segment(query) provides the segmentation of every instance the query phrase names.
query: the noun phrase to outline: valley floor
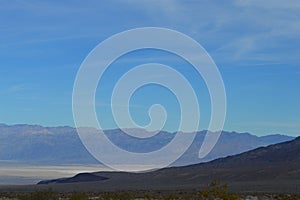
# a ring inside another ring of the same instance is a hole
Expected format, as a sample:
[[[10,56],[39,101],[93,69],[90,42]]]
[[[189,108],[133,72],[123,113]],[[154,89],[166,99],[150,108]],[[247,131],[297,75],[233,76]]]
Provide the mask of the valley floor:
[[[35,184],[42,180],[59,178],[64,177],[70,177],[82,172],[91,172],[95,171],[108,170],[107,168],[102,165],[28,165],[0,164],[0,185],[24,185]]]

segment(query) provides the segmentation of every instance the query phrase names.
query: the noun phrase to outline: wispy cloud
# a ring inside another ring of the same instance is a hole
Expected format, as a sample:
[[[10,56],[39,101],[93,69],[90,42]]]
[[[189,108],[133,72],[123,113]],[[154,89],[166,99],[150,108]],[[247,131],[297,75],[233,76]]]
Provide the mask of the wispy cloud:
[[[293,9],[291,10],[300,9],[300,5],[298,0],[291,0],[284,2],[283,2],[280,0],[267,0],[263,1],[257,0],[235,0],[235,3],[241,6],[250,6],[259,8],[263,8],[269,10],[277,9],[282,10],[289,9],[287,10]]]
[[[27,86],[23,84],[15,84],[17,85],[13,85],[4,90],[3,89],[3,93],[18,93],[27,89]]]
[[[294,63],[299,61],[298,53],[294,53],[292,49],[296,49],[298,43],[292,41],[299,41],[300,37],[300,6],[299,2],[294,0],[287,2],[277,1],[279,0],[271,1],[247,1],[237,0],[235,1],[230,1],[224,4],[212,1],[128,1],[131,5],[145,10],[149,19],[152,19],[154,24],[164,25],[171,28],[175,28],[193,36],[210,49],[210,53],[214,55],[220,60],[234,62],[238,61],[245,62],[249,60],[263,62],[279,62],[283,59],[285,63]],[[285,51],[279,51],[279,49],[285,49]],[[289,59],[285,59],[287,55]]]

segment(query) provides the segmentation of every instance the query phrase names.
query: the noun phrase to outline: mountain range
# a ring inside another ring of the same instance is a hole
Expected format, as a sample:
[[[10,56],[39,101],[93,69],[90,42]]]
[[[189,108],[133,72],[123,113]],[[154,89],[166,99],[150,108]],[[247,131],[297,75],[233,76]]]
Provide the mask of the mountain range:
[[[56,165],[79,164],[100,164],[93,156],[92,157],[81,142],[79,137],[75,128],[66,126],[58,127],[45,127],[37,125],[12,125],[0,124],[0,159],[2,163],[21,163],[43,165]],[[176,166],[181,166],[210,161],[218,158],[241,153],[252,149],[290,140],[295,139],[292,137],[278,134],[259,137],[248,133],[240,133],[223,131],[217,143],[211,152],[203,159],[198,159],[198,152],[207,131],[199,131],[196,135],[195,140],[189,148],[176,162],[171,165]],[[154,136],[149,139],[142,139],[134,138],[125,134],[119,129],[105,130],[105,133],[111,141],[120,147],[129,151],[138,152],[147,152],[159,149],[169,142],[174,138],[175,134],[163,131]],[[144,131],[146,130],[136,129],[132,131]]]

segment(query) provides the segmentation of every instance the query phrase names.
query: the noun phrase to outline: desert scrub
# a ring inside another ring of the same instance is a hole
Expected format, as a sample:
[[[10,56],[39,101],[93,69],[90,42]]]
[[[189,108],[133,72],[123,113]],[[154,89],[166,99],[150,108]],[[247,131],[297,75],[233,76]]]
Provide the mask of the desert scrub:
[[[46,190],[42,191],[38,191],[30,193],[18,195],[17,199],[22,200],[57,200],[59,199],[59,195],[51,190]]]
[[[88,200],[89,198],[87,194],[85,193],[74,193],[70,196],[69,200]]]
[[[205,189],[199,191],[199,198],[205,200],[221,199],[224,200],[237,200],[238,198],[238,196],[236,194],[228,193],[228,186],[227,184],[223,184],[221,185],[219,181],[215,180],[208,184],[207,184]]]
[[[101,194],[99,197],[99,199],[108,200],[130,200],[135,199],[134,195],[128,192],[124,191],[125,192],[112,192]]]

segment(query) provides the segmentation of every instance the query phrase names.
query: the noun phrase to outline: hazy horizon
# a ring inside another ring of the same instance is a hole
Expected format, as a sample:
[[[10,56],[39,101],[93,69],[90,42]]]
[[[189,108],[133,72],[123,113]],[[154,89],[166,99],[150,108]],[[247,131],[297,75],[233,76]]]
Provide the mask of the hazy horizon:
[[[294,135],[292,134],[290,135],[286,133],[282,132],[271,132],[263,134],[260,135],[252,132],[247,131],[239,132],[235,130],[224,130],[223,128],[222,132],[229,132],[241,134],[242,133],[246,133],[260,137],[274,135],[282,135],[294,137],[298,137],[300,135]],[[15,126],[21,125],[36,126],[40,126],[46,128],[53,128],[64,127],[68,127],[76,129],[76,127],[75,126],[67,125],[48,126],[46,126],[39,124],[21,124],[23,123],[12,124],[0,123],[0,125]],[[152,132],[143,128],[139,128],[133,127],[132,128],[126,127],[125,128],[115,127],[116,128],[104,129],[100,129],[103,131],[123,129],[139,129]],[[164,130],[159,130],[161,131],[171,133],[175,133],[179,131],[181,130],[179,130],[174,132],[166,130],[162,129]],[[80,128],[90,128],[97,129],[96,127],[77,127]],[[203,129],[201,130],[197,130],[197,132],[207,131],[207,129]]]

